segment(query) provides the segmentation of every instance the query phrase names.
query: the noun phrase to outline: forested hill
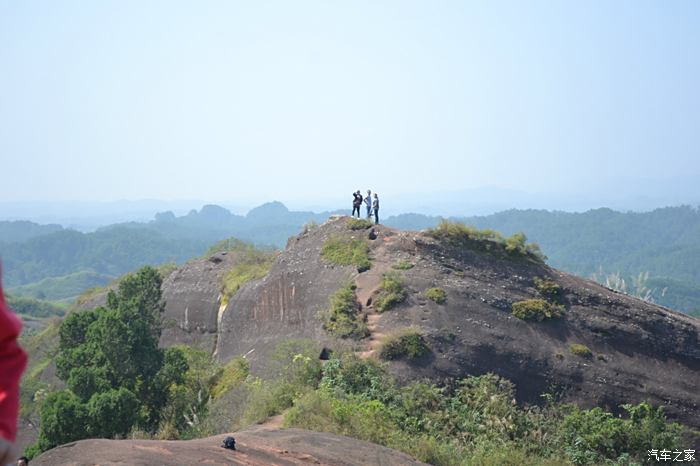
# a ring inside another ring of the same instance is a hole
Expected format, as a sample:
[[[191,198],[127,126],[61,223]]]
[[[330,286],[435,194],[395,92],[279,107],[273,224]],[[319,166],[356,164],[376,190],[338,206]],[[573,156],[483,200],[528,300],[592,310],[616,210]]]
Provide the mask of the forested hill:
[[[209,205],[179,217],[170,212],[158,213],[150,223],[135,222],[113,225],[86,234],[64,229],[56,225],[41,226],[27,222],[0,222],[0,255],[3,261],[7,287],[29,285],[16,290],[20,294],[58,299],[70,298],[87,283],[93,286],[146,264],[158,264],[171,261],[179,263],[203,253],[209,245],[224,238],[235,237],[265,246],[284,247],[288,238],[310,222],[323,223],[333,212],[314,213],[289,211],[282,203],[272,202],[253,209],[245,216],[233,214],[220,206]],[[553,266],[588,278],[595,274],[598,280],[615,287],[624,287],[629,293],[652,298],[655,302],[686,312],[700,312],[700,212],[695,208],[684,206],[664,208],[642,213],[599,209],[578,213],[537,210],[510,210],[487,216],[452,218],[481,228],[490,228],[508,235],[520,231],[539,244]],[[405,214],[385,219],[385,224],[402,229],[417,230],[437,225],[441,218],[417,214]]]

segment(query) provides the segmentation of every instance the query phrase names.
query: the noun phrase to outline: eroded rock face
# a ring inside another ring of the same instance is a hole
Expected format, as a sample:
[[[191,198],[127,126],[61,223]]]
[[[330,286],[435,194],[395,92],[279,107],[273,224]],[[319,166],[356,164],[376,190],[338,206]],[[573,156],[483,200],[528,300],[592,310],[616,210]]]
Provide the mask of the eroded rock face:
[[[245,285],[230,301],[221,316],[216,355],[221,361],[244,354],[252,362],[254,371],[262,370],[267,356],[281,341],[297,338],[311,338],[322,344],[343,345],[323,331],[319,313],[329,307],[329,296],[353,280],[354,268],[334,266],[320,259],[321,248],[328,237],[339,232],[345,233],[344,223],[335,223],[291,238],[285,250],[278,256],[266,278]],[[365,232],[357,232],[356,236],[363,237]]]
[[[91,466],[95,465],[170,466],[188,466],[202,464],[228,466],[234,465],[257,466],[277,465],[282,466],[307,465],[362,466],[373,464],[388,466],[417,466],[426,465],[403,453],[367,442],[332,434],[312,432],[300,429],[278,429],[270,430],[258,428],[235,433],[188,441],[108,440],[102,439],[84,440],[64,445],[48,451],[32,461],[32,465],[47,466]],[[221,447],[225,435],[233,435],[236,440],[237,451],[228,450]]]
[[[204,349],[209,352],[213,352],[216,344],[218,324],[218,316],[221,300],[220,292],[223,276],[236,264],[236,253],[220,252],[208,258],[192,260],[172,273],[164,280],[162,288],[164,300],[166,304],[163,320],[163,330],[160,341],[162,346],[170,346],[178,344],[184,344]]]

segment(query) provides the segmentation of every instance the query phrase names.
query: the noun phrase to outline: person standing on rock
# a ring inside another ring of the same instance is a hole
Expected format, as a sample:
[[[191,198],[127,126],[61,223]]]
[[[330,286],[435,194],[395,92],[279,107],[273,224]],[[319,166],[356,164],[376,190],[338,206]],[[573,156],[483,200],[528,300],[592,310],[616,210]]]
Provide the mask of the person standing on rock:
[[[371,190],[367,190],[367,195],[364,200],[364,201],[366,205],[367,219],[370,219],[372,215],[372,195]]]
[[[375,224],[379,224],[379,218],[378,214],[379,210],[379,201],[377,193],[375,193],[373,202],[372,206],[374,211],[375,220]]]
[[[357,217],[360,218],[360,207],[362,204],[363,199],[361,193],[360,195],[360,190],[358,190],[354,193],[353,194],[354,198],[353,203],[353,209],[352,214],[351,216],[355,217],[355,212],[357,212]]]

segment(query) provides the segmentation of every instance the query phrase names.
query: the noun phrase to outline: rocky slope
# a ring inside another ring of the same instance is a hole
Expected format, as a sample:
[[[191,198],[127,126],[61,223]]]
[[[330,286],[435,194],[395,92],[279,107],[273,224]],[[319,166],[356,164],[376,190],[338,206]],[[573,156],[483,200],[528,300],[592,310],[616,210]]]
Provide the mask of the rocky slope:
[[[665,407],[669,417],[700,428],[700,346],[698,342],[700,320],[606,289],[598,284],[554,270],[543,264],[500,257],[485,252],[447,247],[424,233],[404,232],[381,226],[355,232],[347,227],[347,218],[335,218],[318,228],[290,239],[266,278],[246,285],[234,296],[220,315],[215,355],[222,360],[244,354],[251,360],[253,371],[263,371],[265,357],[279,341],[290,338],[313,338],[332,349],[348,342],[334,339],[323,330],[318,314],[329,307],[328,296],[351,280],[357,285],[356,295],[372,331],[370,338],[356,343],[356,350],[370,356],[375,352],[377,338],[397,328],[414,326],[422,330],[432,351],[417,361],[391,362],[392,371],[402,379],[427,378],[440,381],[492,371],[515,382],[520,401],[538,402],[542,393],[548,392],[585,407],[602,406],[615,410],[619,404],[647,400]],[[543,322],[522,321],[511,314],[512,302],[541,297],[534,284],[535,278],[548,278],[561,287],[565,309],[561,318]],[[360,273],[354,267],[333,265],[321,258],[321,250],[328,237],[350,236],[368,241],[372,263],[370,270]],[[400,272],[409,296],[405,302],[381,315],[374,312],[371,302],[384,272],[403,259],[416,265]],[[446,291],[447,301],[441,305],[423,297],[426,289],[438,286]],[[569,350],[573,344],[586,345],[592,352],[591,357],[577,356]]]
[[[271,465],[288,466],[300,465],[359,466],[370,464],[385,466],[416,466],[425,465],[405,454],[371,443],[333,434],[312,432],[300,429],[282,429],[268,430],[261,427],[234,433],[188,441],[109,440],[99,439],[78,441],[50,450],[32,461],[32,465],[45,466],[90,466],[95,465],[174,466],[202,464],[228,466],[267,466]],[[225,435],[233,435],[236,440],[237,451],[228,450],[221,447]]]

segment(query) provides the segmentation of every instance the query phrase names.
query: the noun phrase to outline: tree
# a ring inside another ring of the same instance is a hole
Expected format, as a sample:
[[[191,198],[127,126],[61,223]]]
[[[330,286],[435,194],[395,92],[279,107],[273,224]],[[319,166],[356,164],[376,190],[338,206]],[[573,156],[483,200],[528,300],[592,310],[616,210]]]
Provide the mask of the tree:
[[[167,404],[171,386],[182,383],[188,368],[187,360],[180,349],[161,350],[158,345],[161,330],[161,313],[164,308],[161,293],[162,278],[155,268],[145,267],[123,279],[117,291],[109,293],[106,307],[69,315],[61,325],[59,349],[57,360],[57,375],[66,382],[67,389],[53,394],[47,399],[41,413],[41,431],[38,446],[42,451],[57,445],[89,436],[108,437],[123,436],[136,426],[152,431],[158,427],[163,407]]]

